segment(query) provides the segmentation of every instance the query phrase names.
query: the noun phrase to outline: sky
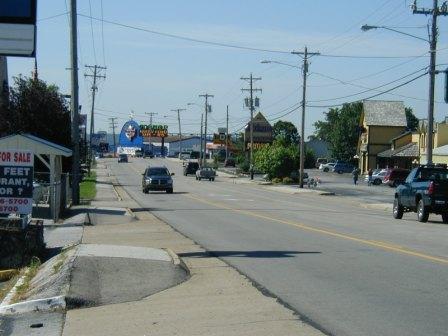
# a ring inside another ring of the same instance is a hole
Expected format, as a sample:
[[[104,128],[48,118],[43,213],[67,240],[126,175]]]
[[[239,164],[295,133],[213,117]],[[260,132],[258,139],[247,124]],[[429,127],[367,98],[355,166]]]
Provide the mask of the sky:
[[[168,125],[170,133],[178,133],[177,114],[172,109],[187,109],[180,113],[183,134],[198,133],[205,100],[198,95],[207,93],[215,96],[209,100],[213,110],[208,116],[210,134],[226,124],[226,106],[229,105],[229,132],[240,132],[249,119],[250,112],[243,104],[247,93],[240,90],[250,86],[240,77],[262,77],[253,86],[263,90],[255,94],[260,98],[260,110],[272,124],[280,119],[290,121],[300,128],[302,89],[302,58],[291,51],[319,52],[317,56],[311,56],[307,81],[305,136],[313,135],[315,122],[324,119],[329,106],[368,98],[411,80],[423,73],[429,62],[427,42],[385,29],[377,29],[364,32],[359,28],[364,24],[387,27],[427,39],[429,16],[412,14],[409,0],[225,0],[172,0],[168,1],[142,0],[78,0],[78,22],[79,88],[82,113],[90,114],[92,78],[83,76],[90,73],[85,64],[108,67],[101,73],[107,77],[99,81],[95,109],[95,131],[111,131],[108,117],[116,117],[119,129],[128,120],[132,110],[135,121],[149,124],[149,113],[156,113],[152,123]],[[62,93],[70,93],[70,42],[68,9],[71,0],[38,0],[37,47],[37,65],[40,79],[58,86]],[[406,85],[371,99],[400,100],[420,118],[427,118],[429,75],[424,75]],[[437,58],[438,69],[443,70],[448,67],[448,17],[438,16],[439,32]],[[11,85],[15,76],[21,75],[29,76],[34,69],[34,58],[8,57],[8,71]],[[444,75],[439,73],[436,80],[435,121],[445,120],[447,107],[444,101]],[[432,0],[417,0],[418,7],[431,8]],[[285,63],[291,66],[275,63],[260,63],[264,60]]]

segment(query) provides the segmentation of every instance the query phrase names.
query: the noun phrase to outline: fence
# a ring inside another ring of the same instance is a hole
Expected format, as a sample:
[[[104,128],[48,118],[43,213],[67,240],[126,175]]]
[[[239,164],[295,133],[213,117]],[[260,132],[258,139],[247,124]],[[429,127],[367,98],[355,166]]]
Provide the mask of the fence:
[[[33,181],[33,217],[44,218],[49,218],[56,221],[59,218],[60,212],[65,210],[67,206],[71,201],[71,193],[69,179],[69,174],[62,174],[60,180],[52,184],[48,182],[49,178],[49,173],[43,173],[37,172],[35,175],[35,181]]]

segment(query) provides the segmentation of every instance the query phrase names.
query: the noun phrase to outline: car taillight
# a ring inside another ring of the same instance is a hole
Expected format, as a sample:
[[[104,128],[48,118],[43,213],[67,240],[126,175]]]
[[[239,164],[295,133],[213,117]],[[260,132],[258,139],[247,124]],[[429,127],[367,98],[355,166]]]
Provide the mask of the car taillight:
[[[434,183],[432,180],[429,184],[427,192],[428,195],[432,195],[434,192]]]

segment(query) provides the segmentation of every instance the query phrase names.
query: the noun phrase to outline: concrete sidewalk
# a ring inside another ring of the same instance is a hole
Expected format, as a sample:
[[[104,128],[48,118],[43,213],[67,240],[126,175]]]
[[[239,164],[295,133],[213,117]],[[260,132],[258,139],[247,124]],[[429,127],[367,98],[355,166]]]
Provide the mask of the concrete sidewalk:
[[[214,335],[270,335],[323,335],[321,332],[302,322],[294,312],[284,307],[274,298],[263,295],[248,279],[219,259],[212,257],[198,245],[146,211],[134,213],[136,220],[122,223],[112,223],[85,227],[82,242],[86,244],[102,244],[141,247],[162,248],[182,256],[179,262],[183,262],[190,273],[190,278],[181,284],[137,301],[67,311],[63,335]],[[140,208],[122,188],[115,201],[109,199],[103,201],[102,189],[98,189],[98,198],[101,205],[106,201],[108,206]],[[99,179],[106,178],[110,179],[107,168],[99,166],[98,171]],[[126,284],[116,283],[117,289]],[[96,201],[93,206],[99,205]]]

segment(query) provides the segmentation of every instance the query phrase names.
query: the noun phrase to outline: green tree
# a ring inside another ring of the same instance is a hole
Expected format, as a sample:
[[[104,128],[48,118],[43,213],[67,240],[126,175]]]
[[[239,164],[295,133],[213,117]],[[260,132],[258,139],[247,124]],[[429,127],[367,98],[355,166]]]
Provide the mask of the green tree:
[[[257,170],[267,174],[269,179],[278,178],[290,177],[293,172],[299,170],[300,158],[300,153],[297,145],[292,145],[286,146],[282,143],[278,141],[274,141],[274,143],[263,147],[254,152],[254,163]],[[305,168],[313,167],[314,162],[314,155],[312,151],[306,151],[305,156]]]
[[[362,102],[346,103],[340,108],[332,108],[327,112],[325,112],[325,121],[318,121],[314,124],[315,128],[315,136],[319,139],[328,142],[330,151],[335,158],[343,160],[350,161],[356,153],[357,145],[359,136],[358,127],[362,110]]]
[[[67,104],[55,85],[47,85],[43,80],[21,77],[14,78],[14,86],[10,88],[9,101],[9,105],[0,110],[0,134],[3,136],[16,133],[28,133],[55,143],[71,148],[71,126],[70,115]]]
[[[299,137],[297,129],[292,122],[279,120],[273,126],[273,138],[277,141],[282,143],[287,146],[293,144],[297,144],[299,141]]]
[[[407,130],[412,131],[413,131],[417,130],[419,122],[419,120],[414,114],[412,108],[408,107],[405,108],[405,109],[407,124]]]

